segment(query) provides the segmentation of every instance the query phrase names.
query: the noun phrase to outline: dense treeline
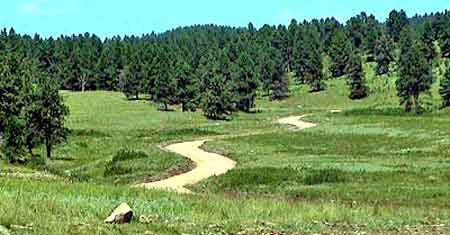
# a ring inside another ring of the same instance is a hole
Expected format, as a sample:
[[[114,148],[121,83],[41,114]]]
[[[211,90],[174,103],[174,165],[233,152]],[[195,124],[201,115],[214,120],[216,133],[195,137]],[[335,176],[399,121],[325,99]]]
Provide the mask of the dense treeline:
[[[404,11],[393,10],[384,24],[363,12],[353,17],[343,24],[333,18],[300,22],[293,20],[287,27],[282,25],[276,27],[267,25],[257,29],[250,23],[247,28],[239,28],[210,25],[201,25],[179,28],[159,34],[107,38],[103,40],[94,34],[62,36],[56,39],[17,34],[13,29],[0,31],[0,89],[2,106],[0,110],[0,133],[6,153],[11,141],[19,141],[16,146],[27,146],[30,151],[38,144],[45,143],[50,157],[52,143],[57,143],[65,138],[66,131],[61,121],[68,112],[55,91],[62,89],[77,91],[96,90],[107,90],[122,91],[128,99],[140,99],[142,95],[160,105],[161,110],[170,110],[170,105],[181,104],[183,111],[195,111],[200,108],[206,117],[213,119],[227,119],[233,111],[251,112],[258,94],[266,96],[273,100],[280,100],[289,96],[289,73],[295,73],[295,82],[309,85],[311,93],[326,89],[324,79],[344,77],[349,85],[349,98],[360,99],[370,95],[365,83],[363,66],[364,62],[374,62],[376,75],[382,76],[395,71],[399,76],[396,82],[399,97],[407,111],[420,112],[419,94],[428,91],[435,79],[432,71],[434,63],[450,57],[450,11],[408,18]],[[36,127],[31,136],[24,132],[20,140],[9,140],[8,135],[28,125],[37,125],[39,118],[53,125],[55,121],[57,128],[46,128],[57,133],[55,139],[49,139],[41,130],[45,127]],[[450,72],[445,72],[440,89],[444,107],[450,106]],[[55,118],[36,117],[32,112],[44,113],[43,108],[59,113]],[[50,104],[43,104],[47,98]]]
[[[351,18],[345,25],[332,18],[299,23],[293,19],[288,27],[281,25],[277,27],[265,25],[258,30],[251,24],[246,28],[237,28],[209,25],[185,27],[176,29],[160,34],[150,34],[139,37],[115,37],[102,40],[94,34],[74,35],[43,39],[37,35],[33,37],[17,35],[12,28],[9,32],[3,30],[0,37],[0,50],[4,53],[14,52],[37,60],[40,69],[56,80],[62,89],[78,91],[93,90],[120,90],[130,99],[139,99],[141,94],[149,95],[150,99],[161,104],[161,109],[168,111],[170,104],[182,104],[184,111],[193,111],[201,107],[207,116],[213,118],[222,118],[234,110],[249,111],[255,106],[255,99],[258,89],[273,99],[281,99],[288,96],[288,84],[286,72],[296,72],[297,82],[308,84],[313,92],[325,89],[323,81],[325,77],[323,65],[324,55],[330,56],[331,64],[328,69],[333,77],[340,77],[356,70],[347,66],[357,66],[358,55],[369,62],[377,62],[376,73],[382,75],[389,72],[391,63],[397,60],[401,63],[399,53],[402,33],[407,27],[411,35],[404,35],[418,41],[414,46],[421,47],[421,53],[430,64],[437,56],[450,57],[450,12],[446,12],[408,18],[404,11],[392,11],[385,23],[381,23],[372,15],[363,13]],[[355,86],[355,73],[348,84]]]

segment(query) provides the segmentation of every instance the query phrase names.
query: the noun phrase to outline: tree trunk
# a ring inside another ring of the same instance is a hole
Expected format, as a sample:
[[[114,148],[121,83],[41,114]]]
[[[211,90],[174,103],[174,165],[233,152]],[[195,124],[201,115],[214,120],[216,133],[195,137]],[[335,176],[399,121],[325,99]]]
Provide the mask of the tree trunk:
[[[85,92],[85,88],[87,81],[87,76],[83,75],[81,75],[80,84],[81,82],[81,90],[83,94]]]
[[[419,113],[418,106],[418,99],[419,95],[415,94],[416,95],[413,95],[412,99],[412,103],[413,109],[416,114]]]
[[[52,146],[49,140],[46,140],[46,144],[45,142],[46,148],[46,155],[48,159],[51,159],[52,151]]]

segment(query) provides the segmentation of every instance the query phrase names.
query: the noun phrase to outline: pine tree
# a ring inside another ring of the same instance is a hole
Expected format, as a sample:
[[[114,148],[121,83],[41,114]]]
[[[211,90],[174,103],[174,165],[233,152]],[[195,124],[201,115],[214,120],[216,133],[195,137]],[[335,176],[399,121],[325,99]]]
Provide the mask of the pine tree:
[[[297,45],[295,51],[295,58],[297,61],[296,72],[300,82],[304,82],[310,86],[311,92],[316,92],[320,91],[324,89],[323,76],[323,69],[322,58],[319,41],[319,36],[317,31],[311,27],[308,27],[301,35],[302,39]]]
[[[258,88],[259,84],[257,76],[254,72],[255,65],[253,61],[248,54],[244,51],[242,51],[235,62],[231,66],[231,74],[233,89],[233,91],[236,97],[236,106],[240,111],[249,112],[255,106],[256,92]]]
[[[139,94],[143,91],[142,86],[142,80],[140,76],[141,68],[139,59],[137,55],[133,55],[129,60],[128,64],[124,68],[119,75],[119,86],[121,90],[128,99],[139,99]]]
[[[422,35],[423,48],[423,52],[428,62],[431,63],[437,55],[435,48],[434,41],[434,34],[431,22],[429,21],[427,21],[424,26],[424,31]]]
[[[31,94],[31,100],[30,105],[26,107],[27,127],[27,138],[28,150],[32,155],[32,148],[36,145],[41,143],[45,146],[47,158],[52,158],[53,146],[66,141],[69,131],[65,126],[65,118],[69,113],[69,109],[64,103],[62,98],[59,94],[59,88],[57,84],[44,75],[40,75],[35,83],[34,90]]]
[[[373,15],[370,15],[367,19],[367,33],[365,42],[364,47],[368,53],[369,55],[370,61],[373,61],[376,48],[377,42],[382,34],[382,30],[380,24]]]
[[[394,10],[390,12],[388,20],[386,22],[386,26],[388,34],[394,41],[395,42],[399,42],[400,38],[400,35],[403,30],[408,24],[409,22],[406,14],[404,10],[398,11]]]
[[[338,31],[333,37],[333,38],[330,51],[331,62],[331,66],[330,68],[332,76],[335,78],[342,76],[345,74],[345,69],[349,59],[352,49],[352,45],[346,36],[344,32],[340,31]]]
[[[396,83],[397,91],[401,104],[405,105],[405,110],[409,112],[413,111],[417,113],[421,112],[419,101],[420,94],[429,90],[433,81],[433,77],[431,64],[427,62],[423,50],[421,41],[414,37],[413,33],[408,29],[403,31],[401,37],[400,46],[399,75],[400,76]]]
[[[35,70],[36,66],[29,60],[20,56],[16,53],[10,53],[0,57],[0,135],[2,138],[1,149],[4,156],[10,163],[24,162],[24,155],[26,151],[26,141],[25,137],[26,133],[26,121],[24,115],[24,109],[28,104],[28,100],[26,96],[30,88],[30,83],[32,76],[32,70]]]
[[[230,85],[226,79],[220,71],[220,67],[217,61],[211,53],[203,57],[200,62],[199,73],[201,76],[201,88],[203,92],[202,94],[201,107],[204,114],[208,119],[219,120],[225,120],[229,118],[229,115],[231,115],[233,110],[233,100],[234,100]],[[219,55],[219,58],[223,56]]]
[[[179,98],[182,105],[182,112],[196,111],[198,105],[199,95],[199,86],[198,88],[199,83],[197,79],[190,66],[180,58],[178,62],[175,66],[175,72],[174,70],[175,75],[177,91],[177,97]]]
[[[368,94],[367,92],[367,88],[365,84],[364,77],[365,76],[363,70],[361,57],[355,52],[353,52],[350,57],[348,64],[346,68],[346,73],[348,74],[348,78],[347,83],[349,85],[350,91],[349,98],[353,99],[352,100],[365,98]]]
[[[157,78],[155,79],[154,96],[154,100],[160,104],[163,111],[169,111],[169,104],[171,104],[176,93],[177,92],[176,87],[176,81],[174,75],[171,73],[170,60],[165,52],[166,51],[161,50],[159,54],[159,60],[157,74]]]
[[[450,105],[450,64],[446,66],[447,70],[445,74],[443,79],[441,81],[440,85],[440,89],[439,91],[443,101],[442,106],[444,108],[449,107]]]
[[[446,36],[442,36],[441,41],[441,49],[442,57],[446,58],[450,58],[450,23],[446,31],[443,35],[445,35]]]
[[[375,70],[377,75],[383,75],[388,73],[389,71],[390,63],[395,60],[394,59],[394,55],[393,57],[392,52],[393,51],[391,46],[392,44],[388,37],[384,35],[382,35],[379,40],[377,40],[374,53],[377,64]]]
[[[288,87],[288,83],[282,63],[281,53],[274,48],[270,47],[261,51],[261,60],[260,64],[261,75],[261,79],[264,89],[271,100],[280,100],[288,97],[289,88]]]

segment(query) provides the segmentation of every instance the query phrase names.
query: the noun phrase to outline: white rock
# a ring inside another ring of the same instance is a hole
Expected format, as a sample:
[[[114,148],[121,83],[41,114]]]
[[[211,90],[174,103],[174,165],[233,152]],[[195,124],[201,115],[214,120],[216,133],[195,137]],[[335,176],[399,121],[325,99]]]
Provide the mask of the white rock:
[[[10,235],[9,230],[5,227],[1,225],[0,226],[0,235]]]
[[[103,222],[110,224],[123,224],[130,223],[131,220],[133,216],[133,212],[129,205],[125,203],[123,203],[113,211],[113,213]]]

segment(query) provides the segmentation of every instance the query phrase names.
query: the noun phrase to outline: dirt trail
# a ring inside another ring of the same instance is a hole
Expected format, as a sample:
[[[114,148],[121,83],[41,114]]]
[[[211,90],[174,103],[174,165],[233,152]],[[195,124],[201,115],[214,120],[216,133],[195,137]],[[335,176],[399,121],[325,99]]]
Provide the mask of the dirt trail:
[[[192,171],[160,181],[149,183],[140,184],[138,187],[142,187],[156,189],[161,189],[183,193],[192,193],[183,186],[195,184],[202,180],[212,176],[225,174],[228,171],[235,167],[236,162],[219,154],[207,152],[201,149],[201,147],[207,140],[186,142],[169,145],[165,149],[188,158],[195,163],[195,167]]]
[[[194,162],[195,167],[192,171],[182,174],[160,181],[135,185],[138,187],[142,187],[152,189],[159,189],[181,193],[193,193],[185,187],[185,186],[194,184],[212,176],[216,176],[224,174],[236,166],[236,162],[224,156],[214,153],[207,152],[201,149],[201,146],[205,144],[208,140],[202,140],[198,141],[195,141],[179,143],[166,146],[164,149],[181,155],[188,158]],[[301,130],[317,126],[315,124],[300,120],[308,115],[304,115],[302,116],[291,116],[277,120],[279,124],[294,126],[297,130]],[[331,112],[340,112],[335,110]],[[249,135],[258,133],[255,133],[250,133]]]
[[[307,122],[300,120],[303,118],[309,115],[303,115],[301,116],[291,116],[284,118],[278,120],[278,123],[286,125],[290,125],[295,127],[297,130],[301,130],[314,127],[318,125],[316,124]]]

